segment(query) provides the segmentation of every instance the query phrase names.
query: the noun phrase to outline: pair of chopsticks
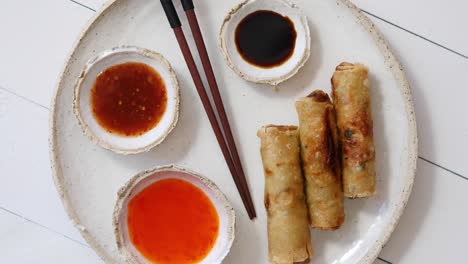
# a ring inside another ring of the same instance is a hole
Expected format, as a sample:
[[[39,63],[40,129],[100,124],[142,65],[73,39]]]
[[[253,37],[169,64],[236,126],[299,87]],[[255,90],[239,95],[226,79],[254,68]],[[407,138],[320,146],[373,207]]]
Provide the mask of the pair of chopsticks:
[[[185,12],[195,41],[214,101],[217,112],[226,138],[224,138],[222,131],[220,127],[194,60],[182,29],[181,23],[174,6],[172,0],[160,0],[169,22],[173,30],[199,95],[210,122],[227,164],[241,197],[250,219],[254,219],[256,215],[255,209],[250,194],[245,176],[235,143],[232,134],[228,119],[225,111],[216,80],[206,48],[195,12],[192,0],[181,0]]]

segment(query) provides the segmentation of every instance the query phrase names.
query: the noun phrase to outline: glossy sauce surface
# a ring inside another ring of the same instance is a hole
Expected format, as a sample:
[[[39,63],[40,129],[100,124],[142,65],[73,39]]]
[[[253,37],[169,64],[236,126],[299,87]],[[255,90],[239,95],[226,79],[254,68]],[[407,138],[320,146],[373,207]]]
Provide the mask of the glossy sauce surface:
[[[214,245],[219,231],[219,219],[216,209],[205,193],[189,182],[179,179],[165,179],[156,182],[144,189],[130,200],[128,207],[128,228],[131,241],[140,253],[149,260],[159,264],[186,264],[197,263],[205,258]]]
[[[138,136],[150,130],[156,126],[161,119],[165,111],[167,103],[167,94],[164,81],[158,73],[151,67],[143,63],[131,62],[115,65],[107,69],[98,76],[91,91],[91,104],[94,116],[100,125],[109,132],[123,136]]]
[[[235,41],[237,49],[243,59],[252,64],[264,68],[271,68],[280,65],[286,61],[292,56],[295,46],[297,35],[293,22],[289,18],[272,11],[264,10],[260,10],[250,14],[243,19],[238,25],[235,32]]]

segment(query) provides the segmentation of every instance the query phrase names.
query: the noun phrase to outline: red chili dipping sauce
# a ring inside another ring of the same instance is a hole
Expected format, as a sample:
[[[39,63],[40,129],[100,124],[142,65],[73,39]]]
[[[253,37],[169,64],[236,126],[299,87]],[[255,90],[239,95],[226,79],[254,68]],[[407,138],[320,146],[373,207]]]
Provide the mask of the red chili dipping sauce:
[[[128,205],[128,213],[127,218],[130,240],[140,253],[149,260],[159,264],[184,264],[197,263],[205,258],[213,247],[217,238],[219,230],[219,219],[216,209],[205,193],[189,182],[179,179],[164,179],[151,184],[131,199]]]
[[[161,119],[165,111],[167,103],[167,94],[164,81],[160,75],[151,67],[142,63],[132,62],[128,62],[123,64],[115,65],[107,69],[98,76],[91,90],[91,103],[93,114],[100,125],[109,132],[123,136],[137,136],[141,135],[155,127]]]

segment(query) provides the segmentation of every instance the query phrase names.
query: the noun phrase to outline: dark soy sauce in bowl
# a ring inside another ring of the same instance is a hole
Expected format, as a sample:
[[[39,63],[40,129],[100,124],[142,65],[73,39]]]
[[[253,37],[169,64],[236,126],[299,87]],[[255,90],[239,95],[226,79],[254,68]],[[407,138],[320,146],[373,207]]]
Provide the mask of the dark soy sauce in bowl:
[[[287,61],[292,55],[295,47],[297,35],[293,22],[289,18],[275,12],[267,10],[260,10],[252,13],[243,18],[235,30],[235,41],[237,49],[244,60],[256,66],[264,68],[272,68],[280,65]]]

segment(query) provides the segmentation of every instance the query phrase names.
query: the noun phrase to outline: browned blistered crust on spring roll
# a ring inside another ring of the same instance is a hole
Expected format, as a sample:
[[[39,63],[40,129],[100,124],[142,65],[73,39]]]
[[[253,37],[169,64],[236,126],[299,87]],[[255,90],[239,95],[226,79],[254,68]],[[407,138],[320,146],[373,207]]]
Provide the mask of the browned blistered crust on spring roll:
[[[334,230],[340,227],[344,221],[345,216],[344,211],[344,200],[342,186],[341,173],[339,161],[338,137],[336,125],[334,109],[329,97],[326,93],[320,90],[316,90],[307,97],[301,98],[295,104],[299,119],[300,126],[299,130],[302,162],[302,166],[306,182],[306,194],[309,211],[310,223],[312,227],[329,230]]]
[[[351,198],[366,197],[372,196],[376,191],[375,155],[373,135],[373,124],[370,106],[370,97],[368,75],[368,71],[367,67],[361,64],[353,64],[344,62],[337,66],[332,78],[332,95],[336,111],[337,123],[342,149],[343,179],[344,195]]]
[[[261,155],[264,169],[265,179],[265,194],[264,201],[267,214],[268,245],[269,255],[269,261],[274,264],[289,264],[301,262],[309,259],[313,254],[310,232],[308,226],[308,213],[305,198],[303,181],[300,162],[300,152],[298,130],[296,126],[276,126],[271,125],[262,127],[257,133],[261,140]]]

